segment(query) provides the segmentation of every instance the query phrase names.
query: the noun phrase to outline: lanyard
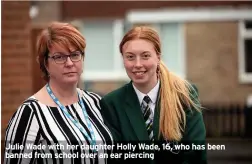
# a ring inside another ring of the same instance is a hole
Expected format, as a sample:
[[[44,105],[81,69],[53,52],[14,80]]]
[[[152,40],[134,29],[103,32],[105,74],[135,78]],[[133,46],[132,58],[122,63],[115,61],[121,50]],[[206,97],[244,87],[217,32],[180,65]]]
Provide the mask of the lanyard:
[[[64,113],[73,123],[88,139],[91,145],[96,145],[96,142],[94,132],[92,127],[91,124],[90,119],[89,121],[88,116],[83,102],[80,96],[78,92],[78,97],[83,113],[84,116],[87,123],[88,128],[91,134],[91,139],[85,130],[81,125],[79,121],[75,120],[69,113],[65,107],[65,106],[62,105],[58,99],[53,93],[48,83],[47,82],[46,88],[48,93],[56,104],[57,104]]]

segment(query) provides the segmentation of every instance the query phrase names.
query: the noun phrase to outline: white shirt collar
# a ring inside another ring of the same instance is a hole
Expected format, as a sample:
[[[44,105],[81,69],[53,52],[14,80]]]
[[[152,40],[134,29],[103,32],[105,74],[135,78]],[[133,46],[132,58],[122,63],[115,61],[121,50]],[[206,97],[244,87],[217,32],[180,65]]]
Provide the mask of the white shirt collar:
[[[150,97],[151,101],[151,102],[155,104],[157,99],[159,88],[160,81],[158,79],[158,81],[154,88],[150,90],[151,91],[146,94],[143,93],[136,88],[132,82],[132,84],[135,91],[137,95],[138,99],[140,103],[141,104],[143,100],[143,98],[147,95]]]

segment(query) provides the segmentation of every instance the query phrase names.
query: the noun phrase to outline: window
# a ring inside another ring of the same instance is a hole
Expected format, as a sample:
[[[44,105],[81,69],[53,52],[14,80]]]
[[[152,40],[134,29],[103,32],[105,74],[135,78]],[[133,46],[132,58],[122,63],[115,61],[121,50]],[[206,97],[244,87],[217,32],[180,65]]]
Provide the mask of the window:
[[[82,33],[85,37],[87,42],[85,61],[84,62],[84,72],[82,76],[83,81],[94,81],[115,80],[128,81],[129,79],[124,69],[123,62],[121,55],[119,51],[119,45],[121,40],[123,36],[133,25],[138,23],[133,24],[122,20],[106,20],[100,21],[94,20],[96,21],[85,21],[79,28]],[[156,29],[160,36],[161,41],[162,45],[162,59],[166,65],[169,69],[171,71],[183,78],[185,78],[185,70],[184,49],[183,45],[184,39],[183,31],[182,30],[183,24],[179,23],[150,23],[149,25]]]
[[[250,21],[241,21],[239,24],[239,32],[240,36],[239,41],[239,77],[241,82],[244,83],[251,83],[252,81],[252,20],[248,20]]]
[[[94,21],[85,21],[81,25],[80,30],[85,37],[87,44],[85,53],[84,68],[84,72],[82,76],[83,81],[90,81],[123,80],[129,80],[123,67],[123,64],[120,52],[119,51],[119,45],[123,35],[123,20],[104,20],[100,21],[96,20]]]
[[[183,24],[181,23],[161,23],[159,28],[162,46],[162,59],[170,71],[174,73],[182,78],[186,77],[185,69],[184,48],[184,41],[183,28]]]

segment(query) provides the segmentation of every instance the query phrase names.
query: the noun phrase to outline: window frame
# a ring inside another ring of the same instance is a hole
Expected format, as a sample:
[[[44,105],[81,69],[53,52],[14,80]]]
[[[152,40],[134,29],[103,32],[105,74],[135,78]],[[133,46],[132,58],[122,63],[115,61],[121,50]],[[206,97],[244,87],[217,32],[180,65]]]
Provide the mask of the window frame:
[[[239,26],[238,31],[239,29],[238,44],[238,63],[239,81],[242,83],[252,83],[252,73],[250,73],[246,72],[245,49],[245,45],[244,40],[250,38],[248,39],[252,39],[252,29],[248,30],[245,26],[245,22],[249,20],[249,19],[247,20],[243,20],[239,21]]]
[[[81,76],[81,80],[84,81],[128,81],[129,79],[124,69],[123,62],[121,55],[119,51],[119,45],[124,33],[123,31],[124,25],[124,20],[122,19],[116,19],[114,20],[113,21],[113,55],[112,53],[115,62],[113,62],[113,70],[109,71],[92,71],[86,70],[82,71],[84,72]],[[80,27],[80,25],[82,23],[78,23]]]
[[[152,24],[154,24],[153,28],[154,27],[156,29],[159,34],[160,34],[161,26],[161,24],[166,23],[174,23],[178,24],[178,29],[179,33],[178,36],[179,34],[178,38],[179,36],[179,41],[178,41],[180,46],[182,46],[179,49],[178,55],[181,57],[181,71],[182,72],[178,73],[175,74],[184,79],[186,79],[186,46],[185,48],[186,44],[186,37],[184,25],[185,25],[184,22],[157,22]],[[165,65],[168,67],[169,69],[169,65]],[[165,62],[165,60],[163,60],[161,61]],[[162,55],[161,54],[161,59],[162,59]],[[174,70],[171,72],[175,72]]]

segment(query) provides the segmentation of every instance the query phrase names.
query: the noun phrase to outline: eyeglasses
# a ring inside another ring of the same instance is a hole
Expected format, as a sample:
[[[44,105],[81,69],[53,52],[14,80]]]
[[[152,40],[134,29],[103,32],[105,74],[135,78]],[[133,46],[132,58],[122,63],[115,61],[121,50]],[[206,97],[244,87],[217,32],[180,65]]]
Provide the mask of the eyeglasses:
[[[82,59],[82,55],[84,55],[84,52],[80,51],[75,51],[71,53],[69,54],[71,55],[65,55],[64,53],[58,52],[54,53],[53,56],[48,56],[48,58],[52,58],[55,62],[55,63],[59,64],[63,64],[66,63],[68,57],[70,58],[72,62],[77,62],[81,60]]]

